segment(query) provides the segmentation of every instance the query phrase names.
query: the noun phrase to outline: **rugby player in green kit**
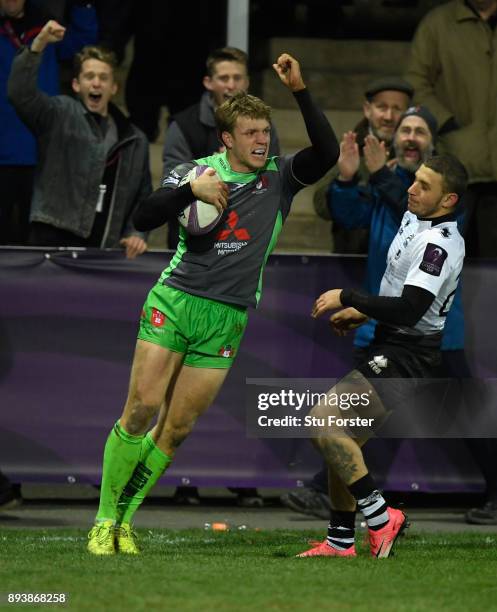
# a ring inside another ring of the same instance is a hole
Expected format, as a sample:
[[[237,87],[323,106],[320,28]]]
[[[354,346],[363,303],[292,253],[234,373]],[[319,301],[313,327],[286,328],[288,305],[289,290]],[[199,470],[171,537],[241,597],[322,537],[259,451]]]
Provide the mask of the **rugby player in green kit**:
[[[216,123],[225,152],[179,165],[163,181],[162,186],[144,202],[134,217],[135,226],[143,232],[160,226],[198,199],[225,210],[220,223],[205,236],[191,236],[182,229],[178,248],[171,262],[147,297],[142,314],[127,400],[122,415],[109,435],[105,446],[100,503],[95,523],[89,535],[88,550],[95,555],[134,554],[139,553],[131,525],[133,514],[156,482],[170,464],[179,446],[191,431],[197,419],[215,399],[237,354],[247,321],[247,307],[257,307],[261,292],[262,272],[289,211],[293,197],[301,188],[318,180],[337,162],[340,146],[324,114],[317,108],[302,79],[299,63],[288,54],[282,54],[273,67],[282,82],[293,94],[303,116],[311,146],[289,156],[268,158],[271,109],[258,98],[239,92],[216,110]],[[182,179],[195,165],[206,165],[213,169],[180,186]],[[155,416],[158,422],[148,431]]]

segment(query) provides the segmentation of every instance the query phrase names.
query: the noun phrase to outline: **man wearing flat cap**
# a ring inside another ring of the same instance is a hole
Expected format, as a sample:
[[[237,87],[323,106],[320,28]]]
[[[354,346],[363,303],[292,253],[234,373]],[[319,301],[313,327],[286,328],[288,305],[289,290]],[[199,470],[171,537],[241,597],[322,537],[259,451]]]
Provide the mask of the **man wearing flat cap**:
[[[342,137],[341,150],[348,146],[357,146],[360,158],[360,163],[356,173],[357,182],[362,185],[366,185],[369,179],[368,158],[369,148],[366,144],[368,140],[368,136],[372,136],[380,142],[384,143],[389,159],[393,157],[392,141],[397,125],[402,114],[407,108],[413,95],[413,89],[409,83],[397,76],[377,78],[369,83],[364,93],[363,109],[364,117],[357,125],[353,131],[346,132]],[[367,251],[368,239],[368,229],[345,229],[337,220],[333,218],[332,230],[334,251],[342,253],[363,253]],[[340,166],[340,159],[338,164],[327,176],[326,187],[317,190],[314,199],[314,206],[318,215],[327,220],[332,219],[326,196],[326,192],[338,175]]]

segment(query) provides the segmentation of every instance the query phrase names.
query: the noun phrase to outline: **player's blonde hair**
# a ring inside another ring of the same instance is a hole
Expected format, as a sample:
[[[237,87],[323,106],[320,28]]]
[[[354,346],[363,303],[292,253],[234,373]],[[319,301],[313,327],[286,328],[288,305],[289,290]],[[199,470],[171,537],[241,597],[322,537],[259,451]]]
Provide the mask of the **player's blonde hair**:
[[[216,123],[219,134],[226,131],[232,134],[238,117],[241,116],[253,119],[264,119],[271,122],[271,107],[264,103],[261,99],[243,92],[239,92],[225,102],[216,109],[215,114]]]

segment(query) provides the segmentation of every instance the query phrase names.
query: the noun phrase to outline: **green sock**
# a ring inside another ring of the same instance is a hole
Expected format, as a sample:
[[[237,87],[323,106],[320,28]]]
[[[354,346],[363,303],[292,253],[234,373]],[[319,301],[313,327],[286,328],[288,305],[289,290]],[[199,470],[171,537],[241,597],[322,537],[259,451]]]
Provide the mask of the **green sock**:
[[[109,435],[104,449],[103,468],[99,509],[96,517],[96,521],[111,520],[116,521],[118,500],[122,492],[140,459],[141,447],[144,435],[135,436],[128,434],[117,421]]]
[[[130,523],[134,514],[137,510],[147,495],[172,461],[170,457],[162,452],[156,445],[150,432],[145,437],[142,442],[140,459],[129,481],[126,485],[118,502],[117,523]]]

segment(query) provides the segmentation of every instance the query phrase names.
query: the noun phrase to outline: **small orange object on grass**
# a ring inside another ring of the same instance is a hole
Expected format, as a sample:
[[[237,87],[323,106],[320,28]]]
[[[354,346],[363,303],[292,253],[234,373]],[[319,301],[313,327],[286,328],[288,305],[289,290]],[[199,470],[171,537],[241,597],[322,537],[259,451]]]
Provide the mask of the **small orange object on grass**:
[[[214,522],[216,523],[212,523],[211,528],[212,530],[217,531],[227,531],[229,530],[229,526],[225,523],[221,522]]]

